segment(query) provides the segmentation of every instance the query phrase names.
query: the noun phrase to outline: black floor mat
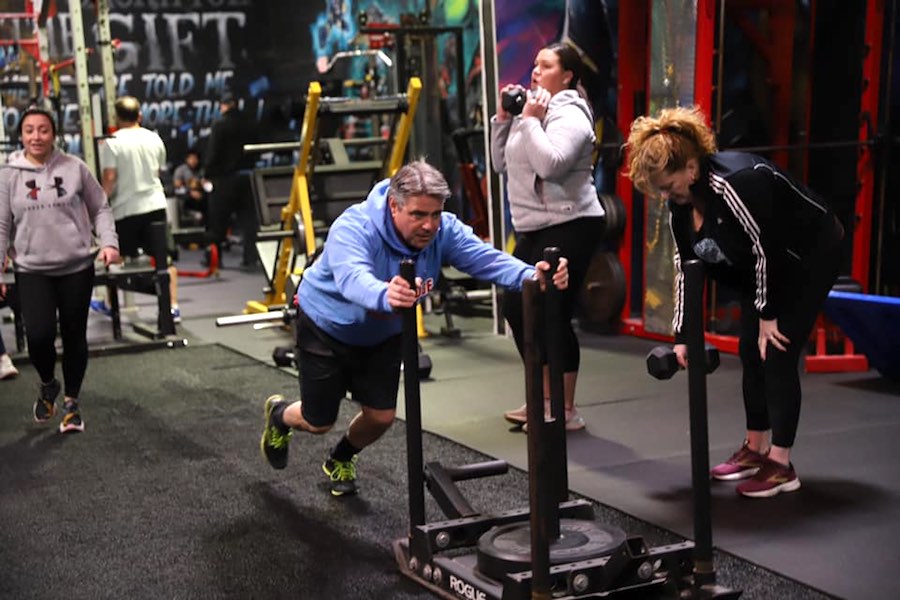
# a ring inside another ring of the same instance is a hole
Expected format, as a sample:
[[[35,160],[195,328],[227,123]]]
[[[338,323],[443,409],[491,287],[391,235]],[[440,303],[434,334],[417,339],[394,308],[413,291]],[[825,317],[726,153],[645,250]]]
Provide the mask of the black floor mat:
[[[408,516],[404,424],[398,421],[381,441],[360,455],[360,495],[337,499],[328,494],[321,463],[355,411],[346,401],[336,431],[321,437],[295,434],[286,471],[272,471],[259,454],[263,399],[273,392],[296,398],[297,381],[286,373],[217,345],[92,358],[81,396],[86,432],[66,435],[56,433],[57,418],[45,427],[32,423],[31,406],[37,390],[37,374],[26,364],[19,378],[0,384],[0,598],[209,598],[398,599],[435,597],[399,574],[390,548],[393,540],[405,534]],[[720,583],[744,590],[744,598],[825,598],[820,593],[726,554],[717,557]],[[503,477],[460,484],[474,506],[497,510],[527,505],[527,477],[515,470]],[[450,441],[425,434],[425,459],[451,464],[473,463],[486,457]],[[672,534],[598,505],[598,518],[645,538],[652,546],[677,540]],[[429,498],[427,509],[431,520],[440,516]]]

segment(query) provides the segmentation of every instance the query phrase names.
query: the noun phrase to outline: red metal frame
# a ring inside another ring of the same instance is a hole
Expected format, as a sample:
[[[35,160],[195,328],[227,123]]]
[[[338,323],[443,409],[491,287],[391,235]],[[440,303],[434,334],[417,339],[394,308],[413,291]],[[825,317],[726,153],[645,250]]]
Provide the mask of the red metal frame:
[[[853,245],[851,275],[862,287],[863,293],[868,293],[871,255],[871,237],[873,222],[873,204],[875,181],[873,148],[868,144],[874,138],[878,121],[878,113],[884,21],[884,0],[867,0],[864,38],[865,50],[862,69],[862,91],[860,100],[859,133],[858,139],[861,143],[857,167],[858,189],[855,202],[855,230],[853,236]]]
[[[868,144],[873,139],[878,120],[884,15],[884,0],[868,0],[866,7],[864,41],[866,53],[863,59],[858,138],[861,143],[857,163],[857,192],[854,206],[855,228],[853,234],[851,277],[860,284],[864,292],[868,291],[871,254],[871,237],[873,221],[873,202],[875,190],[875,160],[872,147]],[[804,358],[806,372],[855,372],[866,371],[870,368],[865,355],[856,354],[852,343],[846,336],[843,341],[843,352],[839,354],[827,354],[826,343],[829,330],[836,327],[820,317],[815,330],[815,353]]]
[[[694,102],[709,119],[713,110],[713,73],[715,57],[716,10],[716,0],[699,0],[697,6],[694,85]]]
[[[629,132],[632,121],[640,114],[635,104],[636,95],[644,94],[645,104],[640,110],[646,109],[646,95],[649,76],[649,0],[632,0],[619,5],[617,108],[617,126],[624,136]],[[628,223],[621,239],[618,254],[624,271],[627,288],[625,302],[622,313],[624,333],[636,334],[633,328],[638,327],[643,331],[643,319],[632,319],[631,290],[632,279],[635,275],[632,268],[633,254],[632,249],[635,239],[634,223],[634,189],[624,167],[617,173],[615,189],[618,197],[622,200]]]
[[[649,3],[644,0],[620,3],[619,16],[619,67],[617,121],[620,131],[628,133],[632,121],[638,115],[634,103],[635,94],[647,92],[649,81]],[[716,0],[700,0],[698,4],[695,53],[694,102],[709,116],[712,111],[712,88],[715,53]],[[620,332],[653,340],[671,342],[671,336],[648,331],[644,328],[643,317],[630,317],[634,309],[631,304],[631,282],[635,274],[632,268],[633,255],[632,250],[636,235],[640,236],[642,232],[635,232],[633,227],[626,227],[619,250],[619,257],[624,269],[629,287]],[[616,183],[616,194],[621,198],[631,223],[634,215],[633,186],[624,172],[619,172]],[[737,337],[706,333],[706,340],[724,352],[737,353]]]
[[[815,353],[805,357],[805,372],[816,372],[820,373],[833,372],[860,372],[869,370],[867,356],[855,353],[854,346],[849,338],[840,333],[840,340],[844,351],[840,354],[828,354],[826,346],[829,332],[839,331],[836,326],[820,315],[816,324],[814,337],[815,343]]]
[[[219,270],[219,256],[217,244],[210,244],[207,248],[208,252],[208,265],[206,269],[202,270],[178,270],[177,273],[179,277],[208,278],[211,277],[216,276]]]
[[[729,4],[729,18],[739,27],[746,38],[766,63],[773,102],[770,114],[773,136],[770,144],[777,146],[787,146],[790,142],[790,127],[793,78],[794,35],[796,26],[796,6],[794,2],[784,2],[780,0],[732,0]],[[768,32],[763,34],[757,25],[747,14],[748,10],[764,10],[768,12],[766,21]],[[787,168],[789,156],[787,149],[772,151],[771,160],[783,168]]]
[[[858,161],[858,190],[855,207],[856,227],[853,240],[852,277],[861,283],[864,291],[868,289],[875,167],[872,147],[868,145],[874,137],[878,114],[884,11],[884,0],[867,0],[862,95],[860,101],[859,139],[862,143]],[[772,124],[774,146],[789,145],[793,69],[793,47],[797,16],[795,4],[769,0],[732,0],[729,7],[735,20],[766,61],[772,86],[773,99]],[[621,2],[619,15],[618,82],[617,124],[623,133],[628,133],[632,120],[640,113],[634,102],[635,94],[647,93],[649,73],[649,0]],[[712,115],[717,0],[698,0],[695,56],[694,101],[707,115]],[[854,353],[852,343],[845,341],[843,355],[826,355],[827,328],[820,323],[815,330],[816,353],[806,358],[806,370],[810,372],[855,371],[868,369],[865,357]],[[632,317],[631,282],[635,274],[632,267],[635,236],[643,235],[628,226],[619,247],[619,255],[629,287],[622,315],[621,332],[660,341],[670,341],[672,337],[646,331],[642,316]],[[633,223],[634,203],[632,185],[622,169],[616,179],[616,191]],[[706,339],[724,352],[738,353],[737,337],[706,333]],[[754,23],[739,12],[746,9],[768,10],[768,35],[763,35]],[[783,150],[772,153],[772,161],[787,168],[788,152]],[[810,14],[814,19],[817,7],[813,0]],[[811,90],[806,101],[808,105],[812,102]],[[803,161],[804,172],[809,162]]]
[[[40,44],[37,36],[15,40],[0,40],[0,45],[7,46],[18,46],[27,52],[35,61],[39,67],[41,76],[42,92],[43,96],[47,97],[51,95],[50,76],[50,66],[47,61],[40,56]],[[25,7],[25,12],[10,12],[0,13],[0,19],[9,20],[17,19],[34,21],[35,26],[46,24],[46,19],[57,14],[57,8],[55,0],[49,0],[45,2],[40,13],[35,13],[32,0],[26,0]]]

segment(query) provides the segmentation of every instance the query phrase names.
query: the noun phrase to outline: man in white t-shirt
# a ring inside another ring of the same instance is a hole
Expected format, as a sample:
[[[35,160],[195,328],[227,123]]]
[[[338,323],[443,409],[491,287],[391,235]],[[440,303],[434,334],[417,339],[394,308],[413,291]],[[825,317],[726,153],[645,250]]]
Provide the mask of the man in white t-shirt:
[[[152,253],[150,235],[152,223],[166,222],[166,198],[159,174],[166,164],[166,148],[158,134],[141,126],[141,104],[136,98],[129,96],[117,98],[115,105],[118,128],[114,135],[106,140],[100,147],[100,164],[102,172],[102,185],[108,196],[116,223],[120,246],[120,255],[128,257],[137,257],[141,248],[148,255]],[[180,321],[180,313],[177,303],[177,269],[170,265],[168,270],[170,275],[170,299],[173,316],[176,322]]]

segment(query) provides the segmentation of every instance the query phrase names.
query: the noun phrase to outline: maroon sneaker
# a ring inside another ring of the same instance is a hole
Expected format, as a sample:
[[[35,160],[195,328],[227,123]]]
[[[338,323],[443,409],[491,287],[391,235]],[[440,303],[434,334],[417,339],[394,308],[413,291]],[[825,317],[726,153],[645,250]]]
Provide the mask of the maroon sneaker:
[[[782,492],[790,492],[798,490],[801,485],[792,464],[785,466],[772,460],[765,459],[765,463],[753,477],[737,486],[735,491],[744,496],[754,498],[772,497]]]
[[[754,476],[760,469],[766,460],[766,456],[750,449],[745,441],[741,448],[737,451],[728,459],[724,462],[712,468],[710,472],[712,477],[718,480],[729,481],[742,479]]]

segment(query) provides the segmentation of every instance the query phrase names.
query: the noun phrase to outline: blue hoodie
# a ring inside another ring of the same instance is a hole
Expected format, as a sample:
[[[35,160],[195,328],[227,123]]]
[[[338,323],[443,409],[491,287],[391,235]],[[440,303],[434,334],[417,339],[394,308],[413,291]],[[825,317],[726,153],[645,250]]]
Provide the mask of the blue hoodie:
[[[486,280],[506,288],[521,289],[522,281],[534,275],[534,267],[492,247],[475,236],[471,228],[458,220],[456,216],[446,212],[442,213],[440,229],[430,245],[420,251],[410,248],[396,232],[387,202],[389,180],[383,180],[374,186],[366,200],[347,209],[335,220],[329,231],[322,254],[304,273],[297,294],[298,304],[317,326],[335,339],[350,345],[371,347],[402,331],[401,313],[394,312],[387,299],[388,281],[398,273],[401,259],[410,258],[416,260],[416,276],[422,280],[419,296],[423,296],[432,290],[439,277],[442,264],[449,264],[477,279]]]

